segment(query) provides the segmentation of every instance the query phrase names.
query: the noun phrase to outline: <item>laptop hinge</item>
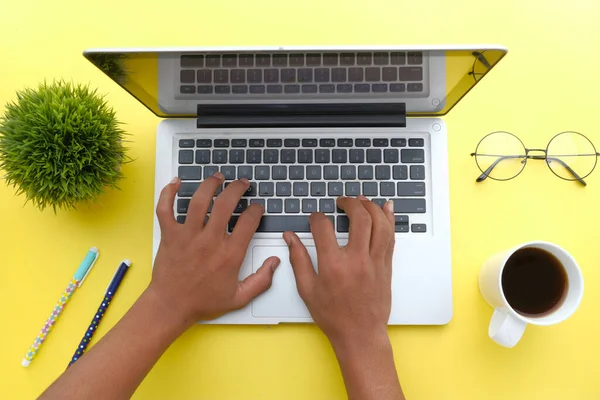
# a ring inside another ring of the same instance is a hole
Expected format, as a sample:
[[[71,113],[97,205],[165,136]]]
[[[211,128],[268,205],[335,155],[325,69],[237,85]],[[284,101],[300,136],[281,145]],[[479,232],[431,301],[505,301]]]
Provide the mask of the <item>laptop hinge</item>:
[[[329,103],[326,104],[198,104],[197,109],[197,128],[203,128],[293,127],[406,127],[406,103]]]

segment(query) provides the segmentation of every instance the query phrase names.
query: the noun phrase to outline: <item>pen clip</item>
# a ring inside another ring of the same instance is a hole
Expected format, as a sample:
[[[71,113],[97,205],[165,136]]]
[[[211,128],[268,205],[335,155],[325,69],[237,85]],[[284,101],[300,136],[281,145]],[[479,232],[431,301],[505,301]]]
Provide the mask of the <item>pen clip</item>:
[[[130,261],[127,259],[121,262],[117,268],[106,289],[105,288],[105,293],[107,293],[109,288],[111,287],[114,281],[114,280],[121,269],[121,268],[124,264],[128,269],[131,265],[131,261]]]
[[[90,266],[83,277],[79,283],[78,287],[81,287],[82,284],[88,275],[95,264],[99,256],[99,252],[96,252],[96,253],[95,257]]]

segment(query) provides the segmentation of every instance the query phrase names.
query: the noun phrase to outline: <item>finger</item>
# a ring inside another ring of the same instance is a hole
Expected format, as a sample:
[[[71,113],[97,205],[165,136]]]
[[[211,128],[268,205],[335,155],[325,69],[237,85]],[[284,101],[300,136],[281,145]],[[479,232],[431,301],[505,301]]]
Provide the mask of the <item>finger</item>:
[[[280,262],[279,257],[269,257],[256,272],[248,276],[241,282],[239,282],[237,292],[235,296],[234,304],[236,309],[242,308],[259,295],[269,289],[271,285],[274,272]]]
[[[391,229],[391,235],[385,255],[385,266],[391,271],[392,266],[393,256],[395,245],[395,225],[394,204],[393,200],[389,200],[383,205],[383,210],[386,218]]]
[[[284,240],[288,246],[290,255],[290,261],[295,276],[297,288],[301,298],[306,302],[307,299],[310,295],[313,286],[317,276],[314,270],[312,262],[308,253],[305,247],[296,234],[290,231],[286,231],[283,235]]]
[[[373,258],[380,261],[384,260],[390,238],[393,231],[390,227],[390,223],[384,211],[381,207],[365,198],[366,199],[361,199],[365,208],[371,216],[372,222],[372,228],[370,244],[370,253]]]
[[[355,198],[341,197],[336,201],[339,208],[345,211],[349,219],[349,238],[347,247],[353,247],[357,249],[369,251],[372,223],[371,217],[369,213],[363,205],[363,201]]]
[[[258,227],[261,219],[264,213],[264,207],[259,204],[251,204],[240,216],[229,239],[233,249],[241,248],[246,249]]]
[[[322,213],[318,212],[319,213],[312,213],[309,218],[310,229],[313,236],[318,256],[324,256],[340,249],[336,238],[333,224],[329,218]]]
[[[199,229],[203,228],[206,215],[217,189],[222,185],[224,178],[222,172],[218,172],[203,181],[192,197],[188,207],[188,213],[186,219],[186,223],[193,226],[195,228]]]
[[[179,189],[181,182],[179,178],[175,177],[162,189],[157,204],[156,213],[162,233],[166,231],[172,226],[177,223],[174,214],[174,202],[176,194]]]
[[[242,180],[237,180],[230,183],[216,199],[208,222],[207,227],[211,229],[217,229],[220,231],[225,232],[229,221],[234,211],[242,196],[249,187],[249,183],[247,179],[243,178]]]

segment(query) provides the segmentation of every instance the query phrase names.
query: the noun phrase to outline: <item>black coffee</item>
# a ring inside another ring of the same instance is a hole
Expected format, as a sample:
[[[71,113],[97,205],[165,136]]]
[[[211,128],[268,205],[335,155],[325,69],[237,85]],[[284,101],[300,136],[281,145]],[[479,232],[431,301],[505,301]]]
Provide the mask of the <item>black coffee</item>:
[[[540,316],[550,312],[561,304],[568,287],[568,281],[566,273],[560,261],[552,254],[544,250],[536,248],[524,248],[517,251],[508,259],[502,274],[502,285],[504,294],[508,302],[513,309],[524,316]]]

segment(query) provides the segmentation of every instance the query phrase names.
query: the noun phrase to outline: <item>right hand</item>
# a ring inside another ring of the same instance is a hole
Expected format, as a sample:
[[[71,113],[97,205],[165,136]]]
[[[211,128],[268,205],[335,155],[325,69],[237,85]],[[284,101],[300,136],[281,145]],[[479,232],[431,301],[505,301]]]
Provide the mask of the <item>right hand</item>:
[[[337,200],[338,207],[345,211],[350,221],[349,240],[345,247],[339,247],[335,234],[333,224],[323,213],[313,213],[310,217],[310,226],[317,252],[319,270],[316,274],[306,248],[295,233],[288,231],[284,233],[284,238],[290,250],[290,260],[296,277],[298,292],[305,303],[314,321],[324,332],[334,347],[346,345],[350,340],[354,343],[363,343],[382,333],[387,335],[386,329],[391,309],[391,285],[392,261],[395,241],[394,230],[395,222],[393,204],[390,200],[382,208],[363,197],[355,198],[342,197]]]

